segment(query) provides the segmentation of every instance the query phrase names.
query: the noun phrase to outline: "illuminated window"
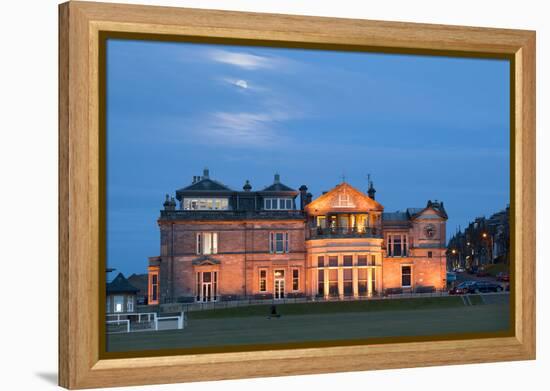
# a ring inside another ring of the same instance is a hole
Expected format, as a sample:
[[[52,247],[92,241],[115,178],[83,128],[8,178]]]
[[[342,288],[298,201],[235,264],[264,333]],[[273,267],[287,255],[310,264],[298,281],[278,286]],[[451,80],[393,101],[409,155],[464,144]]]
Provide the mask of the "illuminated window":
[[[158,278],[158,272],[156,273],[150,273],[150,283],[149,300],[149,304],[158,304],[158,293],[159,289]]]
[[[293,208],[293,202],[292,198],[265,198],[264,201],[264,209],[269,210],[292,210]]]
[[[124,305],[124,296],[114,296],[114,312],[116,313],[120,313],[124,312],[123,303]]]
[[[270,253],[289,253],[289,232],[270,232]]]
[[[183,203],[183,209],[186,210],[229,210],[229,205],[227,198],[184,198]]]
[[[210,232],[201,232],[196,234],[196,254],[217,254],[218,234]]]
[[[263,269],[259,271],[259,291],[262,292],[266,292],[267,290],[267,271],[264,269]]]

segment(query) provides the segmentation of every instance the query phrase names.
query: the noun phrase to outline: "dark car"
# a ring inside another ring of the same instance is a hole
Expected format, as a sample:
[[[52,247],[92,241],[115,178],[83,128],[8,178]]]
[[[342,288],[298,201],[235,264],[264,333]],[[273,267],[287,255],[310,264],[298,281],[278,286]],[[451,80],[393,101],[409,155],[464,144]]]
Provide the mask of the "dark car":
[[[474,285],[477,283],[474,281],[465,281],[452,288],[449,292],[450,295],[460,295],[470,293],[470,286]]]
[[[509,282],[509,273],[499,272],[496,277],[497,281],[508,282]]]
[[[498,292],[503,291],[503,287],[499,284],[498,284],[491,282],[483,282],[479,281],[474,284],[468,287],[469,291],[469,293],[481,293]]]

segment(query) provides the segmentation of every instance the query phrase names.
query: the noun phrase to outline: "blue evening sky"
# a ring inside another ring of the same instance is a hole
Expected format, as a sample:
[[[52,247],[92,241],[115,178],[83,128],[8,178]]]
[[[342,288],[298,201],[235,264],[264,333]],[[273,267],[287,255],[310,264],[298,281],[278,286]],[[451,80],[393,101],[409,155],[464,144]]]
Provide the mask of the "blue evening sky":
[[[367,188],[367,173],[371,174],[377,192],[376,198],[388,212],[411,207],[424,207],[428,199],[444,201],[449,217],[447,228],[448,236],[477,216],[494,213],[509,204],[509,61],[494,60],[214,45],[120,40],[109,40],[107,47],[107,264],[128,275],[146,272],[147,257],[158,255],[160,244],[157,220],[166,193],[175,196],[175,190],[190,184],[193,175],[201,175],[204,167],[210,168],[210,177],[239,190],[248,178],[256,191],[272,183],[274,173],[280,173],[282,182],[295,188],[305,183],[315,197],[337,185],[345,174],[347,182],[365,192]]]

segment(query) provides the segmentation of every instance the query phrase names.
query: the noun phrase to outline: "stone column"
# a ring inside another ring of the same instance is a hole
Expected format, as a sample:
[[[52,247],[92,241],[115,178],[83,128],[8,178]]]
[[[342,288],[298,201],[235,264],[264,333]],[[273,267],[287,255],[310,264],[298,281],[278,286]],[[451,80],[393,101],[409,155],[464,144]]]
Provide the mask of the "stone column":
[[[372,275],[373,269],[372,267],[368,267],[367,270],[367,290],[369,298],[371,295],[372,297]]]

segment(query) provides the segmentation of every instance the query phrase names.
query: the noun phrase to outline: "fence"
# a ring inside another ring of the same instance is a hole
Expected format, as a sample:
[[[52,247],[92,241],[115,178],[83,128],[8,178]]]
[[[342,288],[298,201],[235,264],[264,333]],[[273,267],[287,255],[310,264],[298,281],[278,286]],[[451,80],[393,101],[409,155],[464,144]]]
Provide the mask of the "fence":
[[[256,296],[235,296],[233,300],[226,300],[218,298],[218,301],[185,303],[169,302],[161,305],[157,307],[159,312],[163,310],[170,312],[177,312],[182,311],[187,312],[207,310],[213,310],[257,305],[306,303],[321,302],[356,301],[407,298],[440,297],[449,295],[448,290],[438,290],[428,287],[424,290],[418,290],[387,289],[383,292],[376,293],[371,296],[340,296],[338,295],[325,297],[321,296],[286,297],[281,299],[275,299],[271,297],[259,298]]]
[[[143,331],[152,331],[178,329],[184,329],[187,323],[185,312],[181,312],[177,315],[158,316],[157,312],[148,312],[138,313],[130,313],[108,314],[106,316],[106,322],[107,326],[106,330],[108,334],[119,333],[125,333]]]

